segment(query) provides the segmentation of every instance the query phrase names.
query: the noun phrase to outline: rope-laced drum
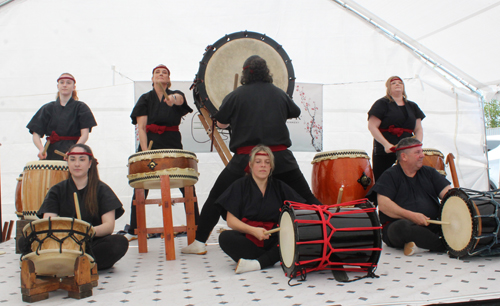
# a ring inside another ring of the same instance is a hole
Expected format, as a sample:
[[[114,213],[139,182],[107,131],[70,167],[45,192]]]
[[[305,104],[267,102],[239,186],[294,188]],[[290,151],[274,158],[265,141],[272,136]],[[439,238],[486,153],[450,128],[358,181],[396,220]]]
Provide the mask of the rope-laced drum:
[[[313,166],[311,184],[314,195],[325,205],[330,205],[359,199],[364,198],[374,183],[373,174],[368,155],[364,150],[340,150],[338,151],[330,151],[317,153],[312,162]],[[341,193],[341,199],[338,198]]]
[[[429,148],[423,148],[424,158],[423,165],[429,166],[434,168],[441,174],[445,176],[446,176],[445,167],[444,156],[440,150]]]
[[[18,205],[22,207],[22,214],[25,219],[37,219],[36,214],[43,202],[47,193],[52,186],[64,180],[68,179],[69,176],[68,165],[66,161],[42,160],[27,163],[24,169],[22,177],[22,183],[21,202],[16,201],[16,209],[19,209]]]
[[[32,252],[22,257],[21,260],[30,259],[35,264],[35,274],[40,275],[54,276],[61,277],[74,275],[75,261],[78,256],[84,255],[88,257],[93,268],[94,260],[91,255],[86,253],[87,247],[95,233],[93,227],[85,221],[71,218],[57,217],[52,218],[36,220],[26,225],[23,230],[23,235],[31,246]]]
[[[375,208],[372,203],[365,199],[328,206],[324,205],[309,205],[289,202],[283,207],[279,223],[280,229],[279,240],[281,264],[286,276],[291,278],[311,272],[321,270],[356,271],[366,272],[371,277],[378,264],[381,250],[381,227]]]
[[[158,150],[150,150],[136,153],[129,157],[129,173],[128,177],[130,186],[134,188],[153,189],[161,189],[161,184],[160,175],[168,175],[170,179],[170,188],[179,188],[194,185],[198,180],[198,170],[197,165],[198,161],[195,153],[189,151],[177,149],[160,149]]]
[[[293,95],[295,80],[292,63],[284,49],[277,42],[263,34],[245,31],[230,34],[220,39],[212,45],[207,46],[203,57],[201,61],[197,75],[192,86],[195,104],[198,108],[205,107],[213,115],[217,112],[225,96],[234,90],[239,84],[239,78],[241,75],[243,63],[249,57],[253,55],[258,55],[266,60],[268,66],[273,78],[273,84],[285,91],[290,97]]]

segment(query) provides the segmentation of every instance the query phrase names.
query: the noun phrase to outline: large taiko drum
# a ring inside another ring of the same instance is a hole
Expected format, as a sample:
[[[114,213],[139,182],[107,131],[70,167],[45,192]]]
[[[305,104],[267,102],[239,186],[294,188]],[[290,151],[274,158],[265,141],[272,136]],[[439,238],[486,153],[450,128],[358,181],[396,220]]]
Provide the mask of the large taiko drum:
[[[47,193],[52,186],[64,180],[68,179],[69,176],[68,165],[66,161],[43,160],[28,162],[24,168],[22,180],[22,213],[25,219],[37,219],[36,214],[42,204]]]
[[[442,232],[450,257],[454,257],[458,258],[467,256],[495,254],[500,253],[500,244],[498,238],[500,223],[500,210],[499,212],[500,195],[493,192],[483,192],[460,188],[452,188],[444,197],[442,201],[441,217],[441,221],[448,223],[442,225]]]
[[[189,151],[177,149],[159,149],[140,152],[134,154],[129,157],[129,173],[128,177],[130,186],[134,188],[149,189],[161,189],[161,184],[160,175],[169,175],[171,189],[194,185],[198,180],[198,169],[197,167],[198,161],[195,153]]]
[[[51,217],[53,218],[36,220],[26,225],[23,229],[23,234],[26,239],[31,245],[32,252],[22,257],[22,260],[29,259],[34,263],[36,275],[42,275],[62,277],[74,275],[75,263],[76,258],[82,255],[87,256],[92,267],[94,266],[94,260],[86,251],[87,246],[94,234],[94,228],[86,222],[78,219],[58,217]]]
[[[441,151],[437,150],[438,149],[427,148],[423,148],[424,157],[423,164],[424,165],[429,166],[434,168],[441,174],[445,176],[446,176],[445,167],[444,156]]]
[[[198,108],[205,107],[213,115],[217,112],[225,96],[231,92],[240,84],[239,79],[240,79],[244,62],[247,58],[253,55],[258,55],[266,60],[268,66],[273,78],[273,84],[285,91],[291,98],[294,90],[295,78],[292,64],[290,59],[282,46],[266,35],[254,32],[244,31],[230,34],[220,39],[212,45],[207,46],[206,50],[202,59],[193,84],[194,89],[193,92],[195,104]]]
[[[375,208],[372,203],[364,199],[330,206],[322,205],[309,205],[289,202],[283,207],[280,217],[279,245],[280,249],[281,265],[286,275],[291,278],[310,272],[320,270],[330,270],[359,271],[371,273],[376,269],[381,251],[381,227]]]
[[[326,205],[330,205],[364,198],[370,189],[374,185],[373,172],[370,163],[368,154],[364,151],[360,150],[342,150],[338,151],[333,151],[323,152],[316,154],[312,162],[313,166],[311,182],[313,194],[317,197],[320,202]],[[341,196],[339,200],[339,193]]]

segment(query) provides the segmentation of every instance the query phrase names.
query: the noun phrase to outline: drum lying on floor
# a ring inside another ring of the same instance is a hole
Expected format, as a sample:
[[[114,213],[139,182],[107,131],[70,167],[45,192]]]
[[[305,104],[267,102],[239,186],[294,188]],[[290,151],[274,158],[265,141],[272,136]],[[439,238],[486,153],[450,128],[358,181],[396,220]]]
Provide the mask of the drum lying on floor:
[[[441,212],[441,221],[450,223],[441,225],[444,240],[450,257],[454,257],[459,258],[468,256],[498,254],[500,253],[500,244],[498,238],[500,223],[499,219],[500,215],[499,209],[500,195],[493,192],[484,192],[461,188],[452,188],[443,198]]]
[[[364,199],[329,206],[325,205],[312,205],[289,202],[282,208],[279,225],[280,229],[279,240],[281,264],[286,276],[292,278],[312,271],[325,270],[358,271],[371,273],[376,269],[381,250],[381,227],[375,208],[372,203]]]

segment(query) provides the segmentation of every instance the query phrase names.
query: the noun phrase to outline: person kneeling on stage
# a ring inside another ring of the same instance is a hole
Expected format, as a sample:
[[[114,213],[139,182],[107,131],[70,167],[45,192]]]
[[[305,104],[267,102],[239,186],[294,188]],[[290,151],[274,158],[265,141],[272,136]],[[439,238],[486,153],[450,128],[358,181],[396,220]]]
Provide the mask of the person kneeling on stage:
[[[294,201],[304,203],[304,199],[285,183],[270,176],[274,167],[274,157],[269,147],[260,145],[251,150],[249,166],[251,173],[237,180],[217,199],[216,204],[227,210],[226,220],[228,225],[232,230],[222,231],[219,237],[220,248],[238,263],[235,270],[236,274],[263,269],[273,265],[280,260],[277,234],[271,235],[265,233],[276,226],[280,215],[280,210],[285,200]]]
[[[112,235],[115,224],[115,219],[119,218],[124,212],[122,204],[110,187],[99,179],[97,163],[89,146],[82,144],[75,144],[68,150],[68,166],[70,174],[70,178],[55,185],[49,190],[41,207],[37,213],[39,218],[60,217],[77,218],[74,197],[74,193],[77,193],[82,220],[94,226],[95,234],[90,245],[90,249],[99,270],[110,268],[127,253],[129,242],[123,235]]]
[[[433,251],[442,252],[446,250],[443,240],[440,236],[440,225],[430,224],[426,220],[438,218],[440,211],[440,200],[451,189],[449,181],[434,168],[423,165],[424,156],[421,142],[417,139],[409,137],[400,140],[395,149],[398,163],[385,171],[370,191],[368,197],[372,199],[375,195],[378,203],[380,221],[383,227],[382,234],[383,241],[390,247],[403,248],[406,256],[413,255],[417,248],[427,249]]]

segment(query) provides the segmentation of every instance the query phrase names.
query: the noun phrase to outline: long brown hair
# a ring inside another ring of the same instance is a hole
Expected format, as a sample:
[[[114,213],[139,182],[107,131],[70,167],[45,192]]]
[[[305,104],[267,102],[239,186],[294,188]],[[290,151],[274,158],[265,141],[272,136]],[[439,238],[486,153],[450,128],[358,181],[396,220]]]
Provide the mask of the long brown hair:
[[[86,209],[92,216],[96,216],[98,213],[98,198],[97,194],[98,186],[100,180],[97,167],[97,161],[93,155],[91,148],[85,144],[77,143],[69,148],[68,152],[71,152],[74,148],[78,147],[83,148],[85,152],[92,154],[88,159],[92,162],[87,174],[88,176],[87,189],[84,195],[84,204]]]
[[[240,81],[241,85],[250,84],[257,82],[273,83],[273,79],[269,69],[265,60],[257,55],[251,56],[244,62],[242,76]]]
[[[72,93],[72,98],[76,101],[78,101],[78,97],[76,89],[74,89]],[[62,75],[67,75],[73,77],[71,78],[75,79],[73,75],[69,73],[62,73],[60,77],[64,76]],[[59,99],[60,95],[59,90],[56,96],[56,99]],[[76,85],[76,82],[75,83]]]
[[[407,101],[407,96],[405,90],[405,85],[402,79],[398,76],[391,76],[386,82],[385,84],[386,88],[386,96],[384,96],[392,102],[395,102],[391,95],[390,89],[391,85],[391,82],[395,79],[400,79],[403,84],[403,99],[406,103]]]

